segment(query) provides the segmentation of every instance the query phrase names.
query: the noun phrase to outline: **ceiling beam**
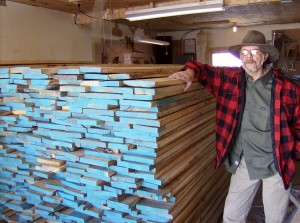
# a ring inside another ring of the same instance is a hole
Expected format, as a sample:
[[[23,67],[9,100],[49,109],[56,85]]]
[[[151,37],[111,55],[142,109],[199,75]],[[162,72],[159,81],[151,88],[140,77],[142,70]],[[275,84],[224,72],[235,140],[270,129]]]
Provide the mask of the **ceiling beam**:
[[[224,5],[226,6],[230,6],[245,5],[250,4],[263,3],[280,2],[282,1],[280,0],[224,0]]]

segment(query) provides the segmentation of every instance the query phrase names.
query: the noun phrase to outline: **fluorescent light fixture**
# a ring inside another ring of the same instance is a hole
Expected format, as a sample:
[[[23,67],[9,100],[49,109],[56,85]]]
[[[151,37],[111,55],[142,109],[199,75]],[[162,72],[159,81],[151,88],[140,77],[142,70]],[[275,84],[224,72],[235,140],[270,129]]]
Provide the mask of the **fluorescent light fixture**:
[[[169,17],[174,16],[192,14],[203,13],[219,11],[223,11],[224,10],[223,5],[223,0],[213,0],[209,1],[201,2],[182,4],[179,4],[170,6],[166,6],[151,8],[136,10],[129,11],[125,12],[125,18],[131,21],[134,21],[150,19],[165,17]]]
[[[166,46],[170,45],[170,43],[165,41],[161,41],[161,40],[143,38],[140,36],[135,36],[134,39],[136,42],[143,43],[153,44],[157,45]]]

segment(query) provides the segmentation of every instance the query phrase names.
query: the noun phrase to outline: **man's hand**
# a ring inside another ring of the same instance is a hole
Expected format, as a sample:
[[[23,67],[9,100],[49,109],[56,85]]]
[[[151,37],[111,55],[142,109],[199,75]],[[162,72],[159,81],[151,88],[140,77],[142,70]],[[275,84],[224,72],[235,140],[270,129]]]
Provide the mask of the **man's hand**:
[[[195,74],[193,70],[189,69],[183,71],[181,71],[174,73],[168,77],[172,78],[182,80],[186,82],[187,83],[185,89],[184,87],[184,91],[188,90],[190,87],[193,81],[194,77]]]

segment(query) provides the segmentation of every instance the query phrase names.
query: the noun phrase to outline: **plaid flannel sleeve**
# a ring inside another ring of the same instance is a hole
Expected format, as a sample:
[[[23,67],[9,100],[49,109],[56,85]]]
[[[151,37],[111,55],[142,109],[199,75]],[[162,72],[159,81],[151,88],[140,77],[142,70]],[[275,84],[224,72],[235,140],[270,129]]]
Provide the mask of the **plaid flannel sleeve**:
[[[297,87],[295,93],[296,91],[296,105],[294,111],[293,117],[294,117],[292,121],[292,131],[295,138],[295,156],[298,160],[300,157],[300,87]]]
[[[215,67],[213,67],[207,64],[203,64],[199,62],[188,62],[187,64],[186,62],[184,69],[190,69],[194,71],[195,73],[195,78],[200,81],[201,84],[211,93],[216,96],[219,89],[222,83],[222,69]]]

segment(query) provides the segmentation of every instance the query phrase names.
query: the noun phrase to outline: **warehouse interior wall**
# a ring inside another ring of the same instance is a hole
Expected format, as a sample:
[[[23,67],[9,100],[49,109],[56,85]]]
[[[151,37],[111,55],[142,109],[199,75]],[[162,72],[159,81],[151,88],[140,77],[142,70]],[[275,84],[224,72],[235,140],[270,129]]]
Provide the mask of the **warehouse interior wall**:
[[[91,38],[90,35],[91,31],[87,28],[81,29],[75,26],[73,16],[72,14],[61,12],[59,11],[25,5],[8,1],[6,7],[0,7],[0,60],[2,64],[17,62],[32,62],[36,63],[45,61],[50,62],[76,62],[80,61],[85,62],[91,62],[93,59]]]
[[[272,41],[272,30],[285,30],[300,29],[300,23],[294,23],[290,24],[280,24],[266,25],[246,27],[239,27],[237,32],[233,32],[232,28],[216,29],[206,29],[202,30],[207,34],[207,49],[221,48],[225,49],[229,46],[239,44],[246,33],[250,30],[257,30],[261,32],[265,35],[267,41]],[[197,35],[199,34],[200,30],[189,31],[166,32],[165,35],[172,36],[173,41],[179,40],[183,41],[186,39],[197,39]],[[201,56],[198,52],[196,61],[202,61]]]
[[[132,53],[132,49],[128,49],[127,39],[133,40],[133,35],[139,35],[144,36],[144,30],[139,28],[129,27],[119,24],[118,27],[121,35],[117,36],[112,35],[112,30],[116,27],[114,22],[105,24],[105,34],[95,34],[92,29],[92,26],[80,26],[76,25],[74,15],[54,10],[11,2],[7,2],[7,7],[0,7],[0,64],[29,63],[100,63],[103,46],[97,48],[100,35],[100,42],[105,40],[106,51],[109,52],[108,57],[108,63],[111,63],[118,56],[122,63],[124,54]],[[152,45],[142,45],[136,44],[136,51],[143,51],[144,55],[133,53],[133,61],[135,60],[142,64],[144,60],[150,61],[152,54]]]
[[[0,7],[0,64],[19,63],[86,63],[101,63],[102,50],[100,46],[100,51],[96,48],[95,39],[93,39],[91,26],[79,27],[74,23],[74,15],[54,10],[26,5],[8,1],[6,7]],[[106,27],[105,34],[108,47],[106,51],[111,53],[108,56],[108,63],[112,63],[117,57],[120,63],[124,63],[124,55],[129,53],[133,56],[132,60],[138,63],[151,62],[151,58],[153,54],[151,45],[135,45],[136,49],[138,53],[133,53],[124,40],[128,37],[132,39],[134,35],[139,35],[144,36],[145,31],[141,29],[119,25],[122,35],[116,37],[111,34],[115,24],[112,23]],[[268,40],[272,41],[272,30],[277,30],[300,29],[300,23],[295,23],[291,24],[277,24],[265,26],[239,27],[235,34],[231,28],[221,29],[206,29],[202,30],[207,34],[207,49],[220,48],[224,48],[239,43],[247,31],[253,29],[263,32]],[[171,36],[173,44],[173,54],[182,54],[182,48],[180,40],[191,39],[197,39],[200,30],[188,31],[156,33],[159,36]],[[203,62],[199,50],[199,46],[196,50],[195,59]],[[173,55],[173,62],[174,58],[179,55]]]

